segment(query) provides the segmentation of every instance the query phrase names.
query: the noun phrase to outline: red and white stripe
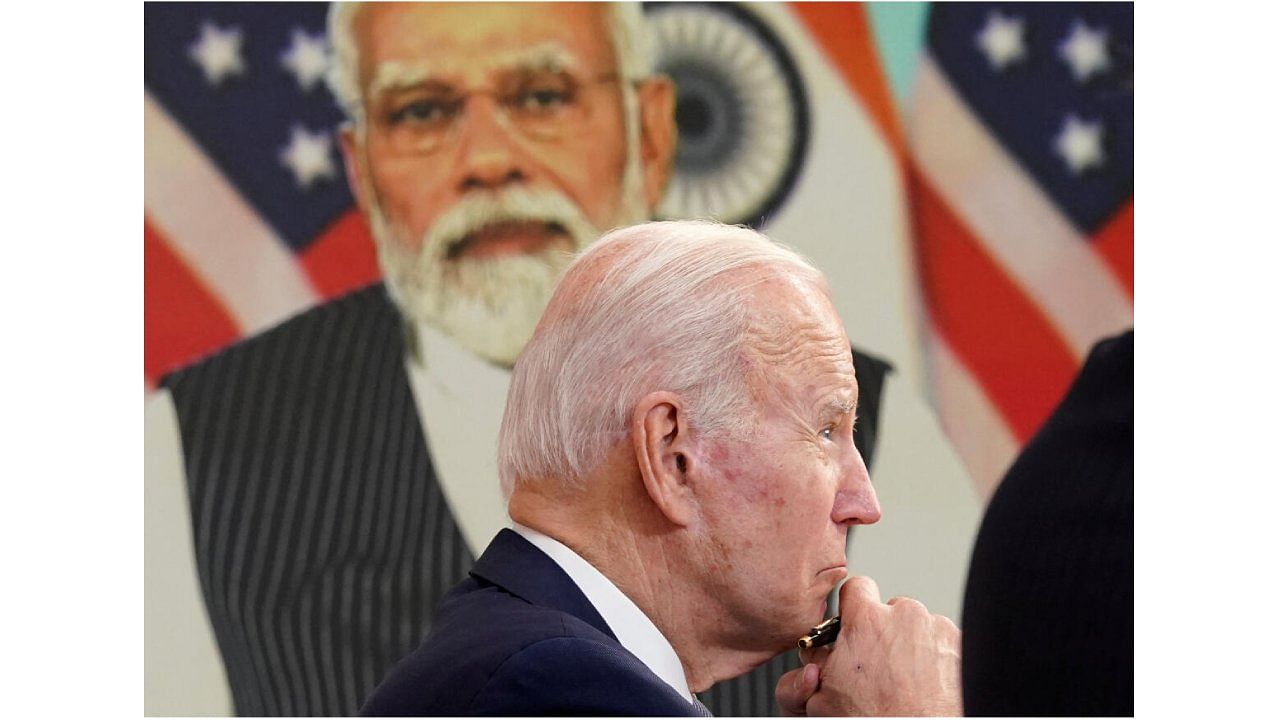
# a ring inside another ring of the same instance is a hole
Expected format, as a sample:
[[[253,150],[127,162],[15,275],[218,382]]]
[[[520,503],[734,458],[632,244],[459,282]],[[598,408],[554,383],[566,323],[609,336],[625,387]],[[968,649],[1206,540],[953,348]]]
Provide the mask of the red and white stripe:
[[[316,301],[317,295],[306,275],[299,269],[289,248],[259,216],[180,127],[157,102],[148,97],[144,100],[144,200],[149,223],[167,240],[172,250],[194,267],[223,304],[242,332],[258,332]]]
[[[988,495],[1018,451],[1058,403],[1094,341],[1133,325],[1131,202],[1092,241],[1081,236],[1050,199],[972,113],[927,55],[918,70],[909,140],[916,259],[927,320],[930,380],[941,422],[963,458],[980,492]]]
[[[163,374],[246,336],[264,330],[320,301],[372,281],[379,276],[368,231],[355,208],[342,215],[298,256],[264,221],[179,124],[148,94],[144,100],[144,177],[145,337],[144,363],[147,387],[151,389]]]

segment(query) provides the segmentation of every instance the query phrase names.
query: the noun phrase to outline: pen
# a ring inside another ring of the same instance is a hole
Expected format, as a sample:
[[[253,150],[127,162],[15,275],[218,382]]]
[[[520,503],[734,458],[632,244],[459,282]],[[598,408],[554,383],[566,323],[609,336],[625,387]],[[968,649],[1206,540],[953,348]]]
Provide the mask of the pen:
[[[827,619],[811,629],[802,637],[797,642],[798,647],[802,649],[811,649],[829,644],[835,641],[840,631],[840,618],[836,616]]]

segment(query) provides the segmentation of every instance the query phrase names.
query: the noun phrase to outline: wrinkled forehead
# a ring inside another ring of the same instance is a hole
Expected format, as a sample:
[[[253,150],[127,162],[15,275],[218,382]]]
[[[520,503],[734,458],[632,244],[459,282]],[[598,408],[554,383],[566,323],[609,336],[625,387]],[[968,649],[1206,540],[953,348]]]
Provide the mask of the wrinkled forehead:
[[[391,87],[429,80],[478,86],[498,72],[530,68],[564,70],[587,74],[611,72],[617,67],[603,5],[591,3],[378,3],[363,7],[355,19],[354,30],[359,53],[359,68],[362,91],[371,94]]]
[[[393,91],[426,83],[453,84],[464,86],[474,86],[504,75],[538,71],[587,73],[582,70],[584,63],[570,50],[559,43],[549,42],[530,48],[520,48],[494,54],[477,63],[461,64],[446,60],[439,62],[400,62],[391,60],[380,63],[374,68],[372,76],[365,85],[369,96],[374,97]]]
[[[752,297],[746,349],[758,380],[766,390],[787,391],[802,388],[824,387],[831,391],[856,383],[849,341],[841,322],[824,290],[797,281],[767,280],[758,285]]]

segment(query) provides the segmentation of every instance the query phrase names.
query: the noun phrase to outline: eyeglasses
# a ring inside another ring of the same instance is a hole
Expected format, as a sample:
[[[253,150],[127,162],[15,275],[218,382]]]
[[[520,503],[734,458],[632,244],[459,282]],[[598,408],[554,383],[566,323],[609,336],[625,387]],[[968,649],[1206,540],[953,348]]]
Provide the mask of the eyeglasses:
[[[564,71],[536,70],[520,70],[502,74],[490,89],[465,90],[432,81],[406,90],[391,93],[376,119],[391,151],[398,155],[425,155],[453,142],[465,119],[469,101],[475,96],[486,95],[493,99],[496,117],[510,128],[533,140],[550,141],[573,135],[585,126],[592,113],[592,105],[587,99],[588,89],[623,79],[616,73],[606,73],[583,79]]]

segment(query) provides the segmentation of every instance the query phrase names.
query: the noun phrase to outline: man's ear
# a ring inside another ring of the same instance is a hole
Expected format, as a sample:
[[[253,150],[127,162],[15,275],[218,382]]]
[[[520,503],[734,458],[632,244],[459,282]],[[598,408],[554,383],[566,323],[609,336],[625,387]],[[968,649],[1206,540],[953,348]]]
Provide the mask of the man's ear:
[[[668,392],[655,392],[644,396],[634,409],[631,420],[633,449],[642,481],[648,494],[656,506],[672,523],[682,526],[688,525],[694,516],[694,498],[689,479],[690,473],[696,470],[691,437],[683,402],[678,395]]]
[[[343,159],[349,187],[361,212],[367,216],[369,207],[367,186],[368,178],[361,156],[356,126],[354,122],[348,121],[342,124],[338,130],[339,145]]]
[[[641,126],[640,137],[640,149],[646,202],[651,212],[655,209],[662,198],[669,176],[677,139],[674,111],[675,101],[675,86],[664,74],[643,80],[638,84],[637,93]]]

